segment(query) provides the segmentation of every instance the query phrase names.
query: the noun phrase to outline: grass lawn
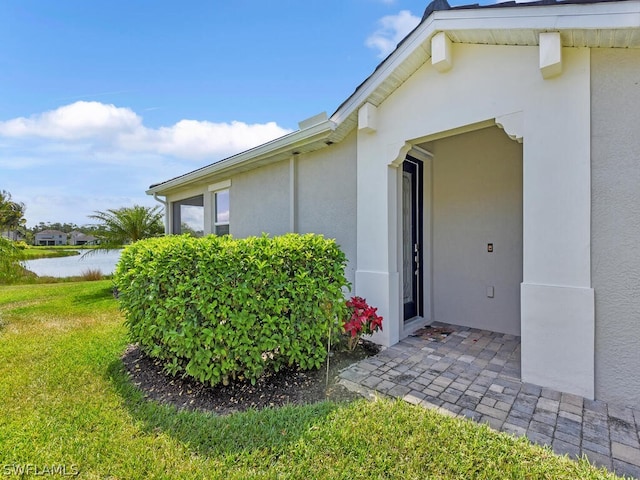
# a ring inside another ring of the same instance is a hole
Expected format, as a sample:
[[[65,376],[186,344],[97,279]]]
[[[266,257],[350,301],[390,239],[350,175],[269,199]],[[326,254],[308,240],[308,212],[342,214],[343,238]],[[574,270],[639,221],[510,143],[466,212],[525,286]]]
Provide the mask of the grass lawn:
[[[224,417],[176,410],[145,401],[140,393],[128,382],[119,359],[128,339],[108,281],[6,286],[0,288],[0,475],[9,475],[27,469],[32,477],[41,472],[79,472],[80,478],[136,479],[141,478],[283,478],[302,479],[331,478],[473,479],[519,478],[578,479],[616,478],[583,462],[555,456],[550,450],[529,445],[528,441],[499,434],[466,420],[454,419],[398,401],[359,401],[346,404],[321,403],[316,405],[247,412]]]
[[[30,260],[44,258],[62,257],[78,255],[77,247],[69,246],[60,247],[60,246],[45,247],[37,246],[31,246],[20,251],[24,260]]]

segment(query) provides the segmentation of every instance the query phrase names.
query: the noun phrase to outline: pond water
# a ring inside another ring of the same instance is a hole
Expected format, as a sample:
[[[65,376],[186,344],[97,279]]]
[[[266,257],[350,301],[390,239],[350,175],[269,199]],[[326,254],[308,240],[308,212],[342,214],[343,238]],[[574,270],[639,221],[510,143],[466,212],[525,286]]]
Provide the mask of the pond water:
[[[23,261],[22,263],[24,267],[39,276],[63,277],[80,276],[84,272],[88,270],[98,270],[105,275],[109,275],[113,273],[116,265],[120,257],[121,250],[98,251],[83,255],[88,250],[77,250],[81,254],[67,257],[46,258]]]

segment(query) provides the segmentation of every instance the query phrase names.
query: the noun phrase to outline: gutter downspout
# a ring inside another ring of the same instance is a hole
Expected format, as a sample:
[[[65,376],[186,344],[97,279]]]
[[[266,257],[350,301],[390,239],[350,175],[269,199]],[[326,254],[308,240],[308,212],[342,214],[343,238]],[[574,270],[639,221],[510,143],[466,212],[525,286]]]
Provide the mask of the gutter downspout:
[[[289,230],[294,233],[297,232],[296,206],[297,198],[296,192],[297,184],[297,170],[296,166],[298,154],[294,153],[290,158],[289,165],[289,195],[290,193],[289,202]]]
[[[164,206],[165,213],[164,218],[164,223],[165,235],[169,233],[168,225],[169,223],[169,213],[168,204],[166,200],[163,200],[159,198],[157,193],[155,192],[154,191],[153,196],[156,201],[160,203]]]

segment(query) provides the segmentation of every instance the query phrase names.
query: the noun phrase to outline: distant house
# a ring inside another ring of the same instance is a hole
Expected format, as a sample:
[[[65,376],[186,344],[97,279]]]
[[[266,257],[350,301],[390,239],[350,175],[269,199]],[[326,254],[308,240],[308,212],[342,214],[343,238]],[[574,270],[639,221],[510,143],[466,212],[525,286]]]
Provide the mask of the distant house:
[[[44,230],[35,234],[35,245],[44,246],[67,245],[67,234],[61,231],[57,230]]]
[[[97,240],[95,236],[85,234],[79,231],[72,231],[69,235],[70,239],[69,244],[72,245],[88,245],[95,244]]]
[[[0,233],[0,236],[9,240],[16,241],[21,241],[25,239],[25,237],[23,234],[16,230],[10,230],[8,231],[4,231]]]
[[[372,339],[389,347],[433,320],[521,336],[521,380],[605,401],[640,404],[640,134],[640,1],[566,0],[450,7],[445,0],[435,0],[427,9],[420,23],[331,116],[321,115],[300,122],[298,131],[180,176],[150,186],[147,194],[164,197],[167,233],[182,233],[183,226],[196,217],[205,233],[229,233],[238,238],[251,235],[316,232],[337,239],[349,259],[346,272],[354,294],[364,297],[384,316],[385,328]]]

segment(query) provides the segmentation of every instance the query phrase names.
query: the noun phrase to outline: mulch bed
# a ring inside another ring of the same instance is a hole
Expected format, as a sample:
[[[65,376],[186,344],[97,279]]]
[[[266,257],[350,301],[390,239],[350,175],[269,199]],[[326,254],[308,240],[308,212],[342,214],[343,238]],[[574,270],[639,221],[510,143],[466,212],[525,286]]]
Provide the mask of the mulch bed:
[[[180,409],[205,411],[220,414],[228,414],[249,410],[283,406],[289,404],[307,404],[325,400],[343,401],[357,398],[357,394],[348,391],[343,387],[335,383],[336,377],[340,370],[361,359],[378,353],[380,347],[370,342],[362,341],[353,352],[343,351],[333,352],[329,362],[329,383],[327,383],[327,369],[326,364],[318,370],[300,370],[293,368],[285,368],[276,373],[271,372],[264,375],[253,386],[250,382],[242,381],[233,382],[226,386],[210,387],[188,377],[167,375],[158,361],[147,356],[136,345],[130,345],[123,354],[122,360],[133,384],[142,391],[147,399],[174,406]]]

